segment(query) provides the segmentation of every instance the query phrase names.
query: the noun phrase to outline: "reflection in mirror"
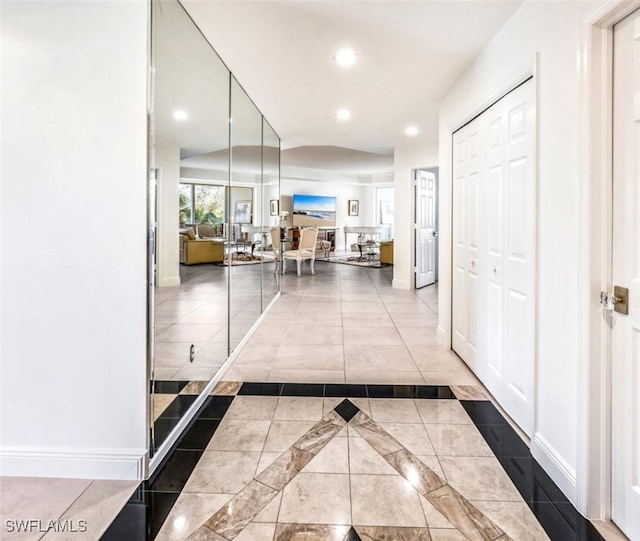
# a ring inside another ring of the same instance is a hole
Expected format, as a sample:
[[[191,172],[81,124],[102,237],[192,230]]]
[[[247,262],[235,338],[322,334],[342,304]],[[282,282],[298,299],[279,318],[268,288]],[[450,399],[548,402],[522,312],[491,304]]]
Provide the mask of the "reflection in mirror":
[[[155,264],[152,295],[154,299],[153,319],[155,339],[152,346],[151,454],[155,453],[178,425],[203,389],[228,357],[228,271],[222,264],[225,252],[226,201],[229,184],[229,147],[228,143],[229,85],[230,73],[179,3],[174,0],[153,2],[152,24],[154,83],[154,99],[151,125],[152,167],[157,176],[157,197],[154,205],[157,209]]]
[[[271,223],[269,203],[279,197],[279,138],[176,0],[160,0],[152,3],[152,58],[153,70],[151,114],[150,237],[150,378],[151,472],[158,465],[201,404],[210,398],[205,396],[221,376],[223,367],[279,290],[268,227]],[[266,145],[263,149],[263,131]]]
[[[271,227],[278,227],[279,221],[280,163],[280,140],[276,133],[266,120],[263,120],[263,163],[262,186],[262,218],[261,222],[262,230],[266,233],[265,246],[273,258],[273,252],[269,231]],[[262,306],[264,311],[274,299],[279,290],[279,276],[275,271],[275,264],[262,266]]]
[[[262,310],[261,301],[262,262],[265,258],[264,241],[261,234],[262,210],[261,180],[262,170],[262,116],[260,112],[234,77],[231,79],[231,191],[232,195],[230,260],[232,264],[230,299],[230,350],[233,351],[258,319]]]

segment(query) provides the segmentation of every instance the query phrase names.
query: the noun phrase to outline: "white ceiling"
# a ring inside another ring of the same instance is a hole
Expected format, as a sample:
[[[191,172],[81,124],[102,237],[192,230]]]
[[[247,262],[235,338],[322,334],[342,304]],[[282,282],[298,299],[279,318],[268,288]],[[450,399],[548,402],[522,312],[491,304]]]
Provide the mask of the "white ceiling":
[[[395,147],[405,142],[404,128],[412,123],[422,130],[418,138],[426,144],[437,142],[438,101],[483,46],[520,5],[520,0],[372,1],[242,1],[182,0],[184,6],[216,50],[281,137],[283,148],[308,147],[291,155],[297,166],[321,166],[328,159],[327,168],[341,160],[322,149],[310,153],[309,146],[340,147],[390,155]],[[341,47],[350,47],[358,53],[358,63],[347,69],[338,67],[331,57]],[[341,107],[349,108],[354,116],[347,122],[338,122],[333,114]],[[299,163],[304,154],[312,163]]]

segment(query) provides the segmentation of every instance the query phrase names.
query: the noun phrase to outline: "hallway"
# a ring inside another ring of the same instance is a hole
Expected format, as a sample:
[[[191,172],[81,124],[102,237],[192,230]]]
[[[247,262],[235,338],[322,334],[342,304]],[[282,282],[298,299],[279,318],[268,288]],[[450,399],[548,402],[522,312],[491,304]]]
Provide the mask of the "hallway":
[[[9,536],[5,539],[182,540],[186,539],[249,540],[416,540],[455,541],[467,539],[559,540],[601,539],[589,522],[582,518],[531,457],[528,447],[492,403],[479,382],[457,356],[436,344],[437,286],[412,291],[391,289],[391,269],[365,269],[318,261],[315,276],[283,275],[282,295],[243,348],[171,455],[153,478],[136,488],[133,483],[76,482],[67,501],[34,502],[30,495],[48,493],[46,486],[63,486],[71,480],[11,480],[16,501],[3,501],[3,517],[29,515],[37,508],[42,520],[59,519],[88,522],[86,533]]]

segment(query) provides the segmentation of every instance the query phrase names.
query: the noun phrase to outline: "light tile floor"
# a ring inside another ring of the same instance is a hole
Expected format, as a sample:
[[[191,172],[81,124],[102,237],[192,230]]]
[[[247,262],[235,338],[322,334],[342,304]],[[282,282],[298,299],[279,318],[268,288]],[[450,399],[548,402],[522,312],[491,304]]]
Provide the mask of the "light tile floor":
[[[284,485],[260,491],[252,479],[275,469],[274,464],[342,400],[338,398],[268,397],[237,396],[162,526],[158,539],[185,540],[231,500],[247,490],[266,505],[253,514],[235,538],[239,541],[293,539],[287,532],[295,531],[301,540],[301,526],[307,529],[306,539],[344,539],[350,525],[358,525],[361,539],[379,539],[391,532],[375,530],[380,527],[397,527],[394,539],[448,541],[466,539],[454,525],[457,515],[440,511],[378,448],[350,425],[339,430]],[[437,287],[429,287],[415,292],[391,289],[391,269],[363,269],[317,261],[316,276],[285,275],[281,280],[283,293],[223,378],[232,381],[411,384],[450,385],[459,399],[486,399],[482,385],[456,355],[438,346],[436,336],[437,312]],[[462,496],[484,517],[515,540],[547,538],[457,401],[355,398],[351,401],[407,453]],[[3,526],[0,539],[97,540],[134,490],[137,483],[81,480],[1,478],[0,518]],[[177,300],[168,293],[158,314],[167,355],[166,375],[176,376],[182,367],[171,364],[174,331],[194,333],[190,338],[208,340],[201,345],[215,349],[215,337],[209,335],[216,322],[216,308],[186,295]],[[87,520],[88,532],[71,534],[7,534],[5,520],[16,518]],[[190,325],[206,325],[210,327],[167,331],[188,316]],[[248,300],[237,312],[251,313]],[[322,529],[323,537],[313,537]]]

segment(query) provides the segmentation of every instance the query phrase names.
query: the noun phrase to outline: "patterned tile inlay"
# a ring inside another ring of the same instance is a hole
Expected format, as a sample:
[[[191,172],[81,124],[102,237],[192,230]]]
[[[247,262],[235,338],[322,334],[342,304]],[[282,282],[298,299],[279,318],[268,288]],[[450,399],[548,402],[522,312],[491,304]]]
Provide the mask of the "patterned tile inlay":
[[[421,461],[368,416],[349,401],[345,400],[326,415],[226,504],[209,518],[196,532],[189,537],[189,541],[208,540],[219,541],[223,540],[232,541],[303,469],[344,427],[347,423],[437,510],[469,541],[512,541],[509,537],[488,518],[435,472]],[[275,533],[275,541],[352,541],[363,540],[432,541],[428,528],[365,526],[355,527],[315,524],[278,524]]]

